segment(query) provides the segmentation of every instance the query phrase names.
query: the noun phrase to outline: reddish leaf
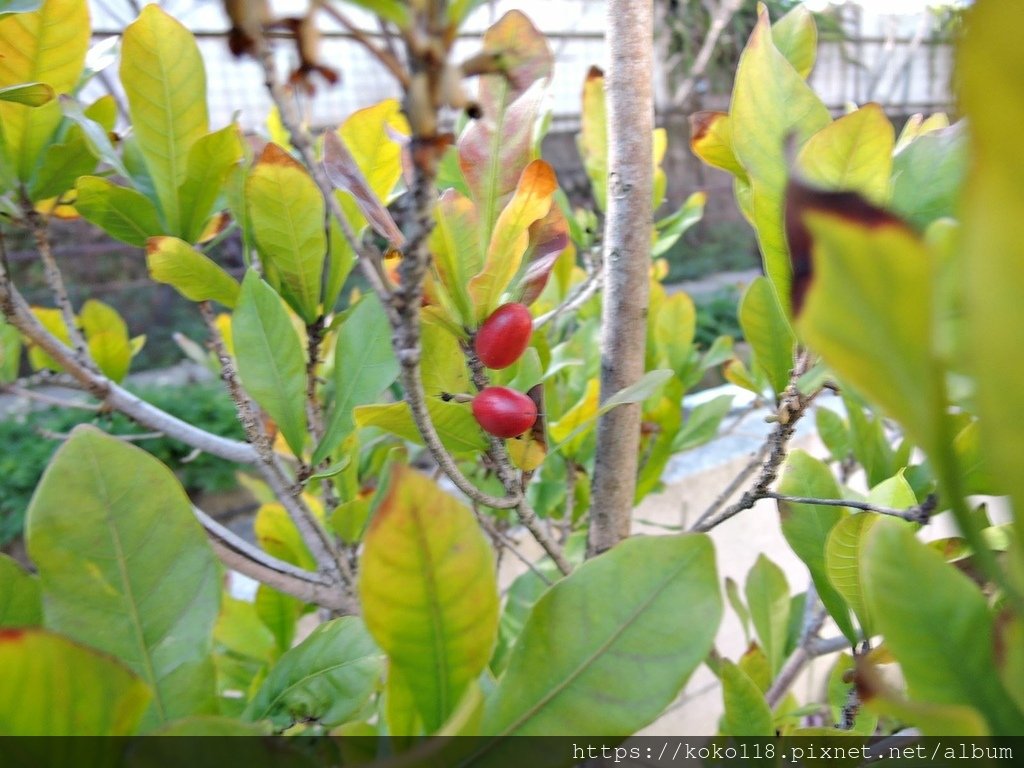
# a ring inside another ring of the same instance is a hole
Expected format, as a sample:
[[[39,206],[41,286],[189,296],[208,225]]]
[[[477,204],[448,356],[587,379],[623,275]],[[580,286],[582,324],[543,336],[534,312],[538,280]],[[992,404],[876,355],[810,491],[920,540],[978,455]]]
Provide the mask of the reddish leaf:
[[[539,297],[546,285],[551,272],[558,258],[569,245],[568,223],[559,205],[552,205],[548,215],[530,226],[530,243],[525,259],[527,266],[520,283],[522,294],[520,299],[523,304],[530,305]]]
[[[338,189],[344,190],[352,195],[357,205],[373,229],[395,247],[401,247],[406,240],[387,209],[370,187],[364,175],[338,135],[333,130],[324,133],[323,166],[329,180]]]

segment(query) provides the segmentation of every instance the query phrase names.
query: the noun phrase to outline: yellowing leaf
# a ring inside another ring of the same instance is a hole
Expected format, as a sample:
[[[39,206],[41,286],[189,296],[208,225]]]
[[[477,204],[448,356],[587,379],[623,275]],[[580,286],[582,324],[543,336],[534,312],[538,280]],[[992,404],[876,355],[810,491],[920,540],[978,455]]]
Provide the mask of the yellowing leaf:
[[[529,226],[546,215],[550,209],[553,195],[557,188],[557,180],[553,169],[544,161],[536,160],[526,167],[521,176],[514,195],[499,216],[494,228],[482,271],[470,280],[469,291],[473,300],[477,322],[483,322],[498,305],[500,297],[518,271],[529,242]]]
[[[460,455],[481,453],[487,449],[487,441],[472,414],[469,405],[429,398],[427,402],[428,409],[442,442],[449,451]],[[356,407],[353,414],[357,427],[375,426],[421,445],[423,441],[407,403],[403,401],[398,403],[367,405]]]
[[[293,309],[308,323],[314,322],[319,314],[321,282],[327,243],[325,229],[325,204],[319,189],[303,167],[282,149],[268,143],[246,182],[246,190],[255,238],[265,265],[268,281],[280,290],[281,294]]]
[[[95,299],[89,299],[83,306],[80,313],[79,321],[85,335],[90,355],[104,374],[115,382],[121,382],[128,373],[132,354],[127,325],[118,313],[111,307]]]
[[[388,202],[402,174],[402,146],[393,135],[408,136],[411,131],[398,101],[394,99],[386,99],[375,105],[353,112],[338,129],[338,133],[371,188],[381,200]]]
[[[82,71],[90,38],[90,23],[87,3],[77,0],[46,0],[36,12],[12,14],[0,19],[0,88],[38,82],[48,85],[58,94],[68,93],[76,84]],[[24,182],[29,180],[44,149],[51,139],[61,119],[60,105],[54,100],[37,107],[0,100],[0,130],[3,134],[0,144],[7,151],[9,167],[13,168],[18,179]]]
[[[53,308],[32,307],[32,313],[48,332],[66,345],[70,346],[70,335],[60,310]],[[63,367],[53,360],[50,355],[34,344],[28,348],[29,362],[34,370],[48,369],[55,371],[62,371]]]
[[[229,308],[234,308],[239,292],[239,283],[207,256],[196,250],[183,241],[172,237],[153,237],[147,243],[147,264],[151,278],[157,282],[170,285],[191,301],[215,300]]]
[[[439,728],[454,711],[468,685],[480,675],[490,657],[497,634],[499,601],[492,551],[471,511],[422,475],[398,463],[392,470],[391,484],[367,531],[361,565],[359,587],[366,626],[406,683],[429,733]]]
[[[743,181],[747,181],[746,172],[735,155],[729,114],[724,112],[710,111],[701,111],[690,115],[691,135],[690,143],[692,151],[707,164],[730,173]]]
[[[826,189],[856,191],[875,204],[882,204],[888,199],[894,141],[893,127],[880,105],[870,103],[828,125],[809,139],[797,157],[797,167],[806,179],[816,185]]]
[[[479,233],[479,222],[476,209],[473,202],[453,189],[447,189],[442,194],[434,210],[435,226],[429,237],[429,247],[434,258],[433,263],[441,284],[452,299],[463,323],[468,324],[472,322],[473,314],[467,287],[469,277],[478,273],[482,269],[483,257]]]
[[[187,214],[182,207],[180,188],[187,175],[189,151],[208,131],[205,75],[202,58],[192,34],[156,4],[144,6],[138,19],[127,27],[123,36],[120,74],[127,98],[135,137],[149,173],[169,231],[176,234],[181,233]]]
[[[558,420],[551,425],[549,430],[552,440],[559,445],[568,440],[570,436],[588,422],[592,422],[597,417],[600,389],[600,382],[596,378],[588,381],[583,397]],[[587,432],[582,431],[561,447],[567,456],[571,456],[581,448]]]
[[[606,110],[603,73],[598,67],[591,67],[584,82],[582,98],[581,125],[578,143],[585,170],[590,180],[595,202],[599,210],[604,210],[606,206],[607,186],[607,156],[608,148]]]

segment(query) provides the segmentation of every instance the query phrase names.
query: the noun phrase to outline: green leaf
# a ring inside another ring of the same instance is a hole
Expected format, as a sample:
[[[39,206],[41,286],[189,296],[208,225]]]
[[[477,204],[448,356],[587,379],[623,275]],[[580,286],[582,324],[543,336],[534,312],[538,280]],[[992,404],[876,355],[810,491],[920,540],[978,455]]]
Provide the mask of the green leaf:
[[[373,295],[366,295],[346,318],[337,335],[332,381],[334,388],[333,400],[323,438],[314,453],[312,464],[317,465],[333,454],[355,427],[353,412],[356,407],[374,402],[398,375],[399,367],[392,348],[390,323],[378,298]]]
[[[240,288],[238,282],[207,256],[191,247],[187,242],[173,237],[153,237],[146,242],[147,253],[146,258],[150,276],[154,281],[172,286],[185,297],[193,301],[217,301],[231,309],[236,306]]]
[[[750,614],[748,609],[744,603],[740,594],[738,583],[730,577],[725,578],[725,587],[726,595],[730,605],[741,622],[745,638],[749,641],[750,635]]]
[[[95,172],[97,160],[88,145],[80,128],[74,125],[68,129],[61,142],[52,142],[45,150],[28,185],[28,194],[33,203],[60,196],[75,186],[78,177]]]
[[[778,505],[782,533],[797,556],[807,565],[819,596],[842,632],[854,645],[859,639],[851,621],[845,600],[830,581],[826,561],[826,547],[831,530],[849,514],[841,507],[792,503],[779,500]],[[780,494],[825,499],[842,499],[838,485],[828,465],[801,450],[795,450],[789,453],[778,489]]]
[[[591,67],[583,84],[580,133],[578,137],[578,144],[583,164],[591,184],[591,192],[598,210],[604,210],[606,206],[607,186],[607,162],[608,146],[606,109],[603,72],[598,67]]]
[[[363,707],[378,685],[383,665],[381,654],[358,617],[344,617],[321,624],[301,643],[281,656],[270,672],[244,713],[244,719],[251,722],[269,718],[278,732],[298,722],[314,720],[329,728],[353,718]]]
[[[700,404],[694,408],[673,440],[673,449],[677,452],[690,449],[707,442],[715,436],[722,420],[732,407],[733,395],[719,395],[709,401]]]
[[[0,736],[122,736],[134,733],[152,696],[146,684],[115,660],[57,634],[41,630],[9,630],[0,630],[0,668],[5,671],[0,677]]]
[[[249,270],[244,279],[231,326],[239,376],[247,391],[277,424],[294,454],[301,456],[306,437],[306,378],[304,352],[298,335],[279,296],[253,270]]]
[[[727,736],[758,737],[775,737],[771,711],[761,690],[747,674],[735,664],[727,659],[723,659],[719,674],[722,684],[724,703],[724,713],[720,727],[721,734]]]
[[[21,359],[22,342],[20,333],[12,326],[0,318],[0,385],[15,381],[18,377]]]
[[[434,210],[436,224],[429,237],[429,244],[438,278],[453,301],[459,317],[464,324],[471,324],[474,316],[468,290],[469,277],[477,274],[483,266],[483,255],[480,242],[479,223],[476,208],[471,200],[451,188],[442,193]]]
[[[651,258],[657,258],[668,252],[689,229],[702,219],[707,198],[707,194],[702,191],[692,192],[676,212],[656,222],[657,239],[652,249]]]
[[[891,209],[921,230],[937,219],[958,214],[960,197],[965,183],[968,167],[967,132],[962,122],[950,127],[921,135],[895,154],[893,161]]]
[[[0,101],[10,102],[31,107],[40,107],[55,98],[55,93],[52,87],[44,83],[35,82],[9,86],[0,88]]]
[[[442,442],[448,450],[458,455],[477,454],[487,450],[488,442],[472,414],[468,404],[442,401],[438,399],[427,398],[427,407]],[[353,411],[357,427],[375,426],[422,446],[423,440],[413,419],[408,403],[403,402],[360,406]]]
[[[841,461],[849,456],[851,449],[851,438],[849,429],[840,415],[825,407],[818,407],[815,413],[815,424],[819,437],[828,449],[833,461]]]
[[[221,716],[208,715],[182,718],[147,734],[151,736],[166,737],[170,736],[203,737],[257,737],[270,735],[270,729],[263,724],[254,724],[244,723],[232,718]],[[210,753],[206,747],[213,747],[216,754],[218,744],[229,745],[231,750],[229,759],[253,764],[238,754],[239,740],[218,739],[204,742],[203,759],[209,759]],[[155,747],[160,744],[160,740],[147,740],[143,746],[149,745]],[[265,757],[265,752],[257,751],[252,760],[259,760]],[[258,750],[263,750],[263,745],[256,738],[250,741],[258,745]],[[145,764],[145,758],[141,758],[142,763]]]
[[[325,229],[325,203],[320,191],[305,169],[286,152],[275,144],[268,144],[250,173],[246,183],[246,195],[254,233],[270,283],[279,289],[286,301],[308,323],[314,322],[319,314],[321,283],[327,243]]]
[[[261,621],[271,632],[274,637],[278,654],[285,652],[291,647],[295,636],[296,624],[300,615],[302,606],[299,600],[289,595],[284,594],[262,583],[257,590],[255,602],[255,607],[257,615]]]
[[[945,408],[942,375],[933,352],[932,313],[933,262],[919,238],[897,220],[887,217],[871,224],[837,215],[810,211],[804,217],[812,236],[814,265],[812,282],[796,328],[810,347],[821,354],[828,366],[844,381],[877,404],[904,426],[909,436],[930,455],[940,443]]]
[[[185,177],[178,191],[182,215],[182,219],[179,234],[182,239],[190,243],[197,242],[204,231],[217,202],[232,171],[243,159],[242,139],[238,125],[232,124],[220,130],[201,137],[190,148],[187,156]]]
[[[102,229],[116,239],[133,246],[144,247],[148,238],[165,232],[158,211],[148,197],[138,191],[118,186],[103,178],[92,176],[84,176],[78,179],[76,186],[77,194],[74,205],[78,213],[88,221]]]
[[[842,596],[858,618],[865,637],[871,637],[874,632],[874,616],[864,597],[863,549],[868,531],[877,522],[877,517],[871,513],[859,513],[840,518],[831,529],[825,546],[825,565],[828,579],[837,592]]]
[[[89,7],[78,0],[45,0],[35,12],[6,15],[0,19],[0,50],[17,52],[17,56],[5,56],[0,67],[0,88],[39,82],[50,86],[56,94],[68,93],[75,86],[82,71],[90,38]],[[28,182],[61,121],[61,109],[55,99],[36,107],[9,101],[0,101],[0,130],[10,165],[19,181]]]
[[[768,377],[775,393],[779,394],[788,386],[790,370],[793,366],[793,354],[796,340],[771,284],[766,277],[758,277],[748,287],[739,305],[739,320],[746,338],[754,351],[756,361]]]
[[[132,356],[131,343],[127,326],[122,317],[111,307],[95,299],[89,299],[83,305],[78,318],[86,339],[90,354],[102,373],[115,382],[121,382],[128,373]]]
[[[131,174],[123,163],[120,155],[114,148],[108,132],[113,129],[113,123],[116,118],[116,104],[109,94],[97,101],[86,110],[74,99],[68,98],[61,99],[61,106],[64,116],[76,124],[81,130],[84,138],[94,155],[107,164],[118,174],[126,179],[131,179]],[[114,116],[97,116],[98,109],[114,109]]]
[[[760,554],[747,576],[745,590],[752,622],[763,649],[770,662],[773,674],[777,674],[781,668],[784,658],[788,624],[790,613],[790,594],[788,582],[782,570],[764,555]]]
[[[797,5],[772,25],[772,38],[776,46],[802,78],[806,79],[813,68],[816,56],[818,38],[816,25],[812,14],[804,5]]]
[[[482,731],[499,737],[573,732],[607,736],[632,734],[656,718],[678,693],[695,668],[708,654],[721,618],[722,607],[711,539],[698,535],[629,538],[602,556],[589,560],[545,593],[534,607],[495,692],[488,699]]]
[[[431,480],[399,464],[392,469],[391,486],[376,511],[366,538],[360,573],[359,590],[368,629],[408,686],[428,732],[436,731],[453,712],[468,685],[484,670],[494,645],[498,623],[498,594],[492,550],[469,509],[441,490]]]
[[[658,298],[653,297],[657,303],[651,315],[654,319],[653,323],[648,322],[648,349],[651,344],[651,336],[658,355],[658,364],[668,367],[678,376],[686,372],[690,365],[696,328],[697,314],[693,300],[685,292],[678,292],[658,302]]]
[[[832,122],[807,140],[796,159],[797,167],[804,178],[813,185],[826,189],[857,192],[873,203],[884,204],[889,196],[890,178],[893,164],[894,128],[880,105],[871,103]]]
[[[39,626],[42,622],[42,605],[41,590],[38,578],[24,571],[16,561],[4,554],[0,553],[0,628],[30,627]]]
[[[750,207],[767,274],[781,300],[788,297],[791,280],[791,270],[783,225],[783,193],[788,174],[784,143],[791,138],[799,146],[831,121],[828,110],[773,43],[767,10],[760,6],[757,24],[740,58],[732,97],[730,120],[733,150],[750,179],[752,197]]]
[[[910,527],[897,521],[886,520],[874,526],[864,548],[864,581],[866,601],[888,648],[899,662],[912,700],[942,705],[966,705],[974,707],[985,716],[993,733],[1024,733],[1024,716],[1001,685],[993,656],[993,619],[984,594],[969,578],[945,562],[938,553],[916,540]],[[908,589],[907,584],[929,585],[927,589]]]
[[[1024,5],[997,0],[976,8],[961,51],[960,100],[971,122],[970,148],[974,163],[968,182],[971,194],[964,201],[965,236],[960,261],[960,273],[965,285],[967,336],[972,371],[977,380],[977,403],[984,455],[994,477],[1013,497],[1018,542],[1024,542],[1024,476],[1014,458],[1024,436],[1024,389],[1015,385],[1024,374],[1024,358],[1007,351],[1015,349],[1013,329],[1024,327],[1024,303],[1020,302],[1019,282],[1024,263],[1024,244],[1020,237],[1020,223],[1024,205],[1024,191],[1020,187],[1024,164],[1019,135],[1010,129],[1014,121],[1024,115],[1024,100],[1015,79],[1021,68],[1024,49],[1012,31],[1024,18]]]
[[[409,27],[410,21],[408,3],[401,0],[349,0],[354,4],[360,6],[386,20],[394,23],[398,28],[403,30]]]
[[[147,728],[185,715],[213,713],[216,709],[210,653],[212,630],[218,611],[221,573],[204,533],[193,516],[191,503],[173,473],[146,452],[91,427],[79,425],[56,453],[41,480],[27,513],[26,534],[29,555],[40,571],[46,627],[121,659],[153,689],[154,697],[143,724]]]
[[[136,21],[126,27],[122,40],[120,76],[127,98],[134,134],[170,234],[183,235],[190,212],[183,207],[181,188],[187,176],[190,149],[208,132],[205,73],[201,55],[193,35],[180,23],[156,5],[145,5]]]

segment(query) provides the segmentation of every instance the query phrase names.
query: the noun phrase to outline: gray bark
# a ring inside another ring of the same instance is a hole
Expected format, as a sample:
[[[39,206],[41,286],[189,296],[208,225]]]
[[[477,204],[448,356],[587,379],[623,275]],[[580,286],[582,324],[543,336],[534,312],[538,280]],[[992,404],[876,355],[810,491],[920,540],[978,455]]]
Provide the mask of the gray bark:
[[[652,133],[654,126],[652,82],[653,25],[651,0],[608,0],[608,30],[609,64],[606,76],[608,136],[608,187],[604,245],[604,297],[603,301],[601,395],[602,402],[621,389],[636,382],[643,375],[649,288],[650,246],[652,215]],[[588,549],[590,555],[605,551],[629,535],[631,511],[635,494],[641,411],[639,403],[614,408],[599,419]]]

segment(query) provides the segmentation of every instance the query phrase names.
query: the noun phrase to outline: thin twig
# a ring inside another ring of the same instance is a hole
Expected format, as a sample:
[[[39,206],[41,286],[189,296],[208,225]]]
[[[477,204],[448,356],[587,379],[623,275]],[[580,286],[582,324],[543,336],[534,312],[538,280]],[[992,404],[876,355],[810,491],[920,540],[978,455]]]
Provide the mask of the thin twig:
[[[477,511],[477,520],[486,533],[498,541],[530,570],[542,580],[547,586],[551,586],[552,582],[542,570],[528,558],[518,550],[518,543],[513,539],[495,526],[486,516]]]
[[[0,310],[10,323],[28,339],[52,357],[82,388],[110,408],[121,412],[141,425],[217,457],[243,464],[256,464],[258,456],[253,446],[248,443],[219,436],[189,424],[141,399],[80,362],[71,349],[51,334],[35,317],[25,300],[10,281],[7,270],[0,264]]]
[[[368,35],[346,16],[331,4],[322,4],[321,9],[334,19],[349,32],[353,40],[363,46],[398,82],[405,90],[409,85],[409,77],[391,45],[383,48],[375,44]],[[386,36],[384,40],[388,41],[390,37]]]
[[[22,206],[34,237],[38,253],[42,262],[44,278],[52,293],[63,318],[76,357],[82,365],[95,371],[95,366],[90,357],[87,344],[80,328],[60,270],[53,253],[45,220],[35,209],[31,202],[27,198]]]
[[[548,312],[541,315],[534,319],[533,324],[534,330],[538,330],[564,313],[572,312],[582,306],[594,296],[600,288],[602,283],[601,271],[597,271],[589,275],[585,281],[560,304]]]
[[[221,376],[236,407],[240,421],[249,440],[256,448],[260,460],[255,464],[261,475],[271,488],[293,522],[314,559],[331,580],[340,584],[350,592],[354,589],[355,579],[348,562],[303,499],[301,484],[291,482],[277,457],[258,413],[258,408],[244,389],[237,374],[234,361],[228,353],[220,333],[212,307],[209,302],[200,302],[199,308],[210,334],[210,344],[221,366]]]
[[[832,499],[786,495],[773,492],[769,492],[763,497],[791,503],[827,506],[834,506],[851,508],[899,518],[909,521],[926,524],[937,507],[938,500],[936,494],[929,494],[924,501],[914,506],[903,509],[899,509],[876,505],[855,500]]]
[[[269,555],[238,536],[195,506],[192,511],[205,530],[218,557],[227,566],[262,583],[306,602],[347,614],[357,613],[356,605],[353,600],[322,575],[309,572]]]
[[[788,444],[794,433],[798,422],[818,393],[802,394],[797,387],[797,381],[809,367],[809,353],[800,352],[790,376],[790,382],[773,417],[776,425],[766,440],[767,454],[761,466],[761,470],[751,488],[743,494],[737,502],[716,513],[711,508],[691,526],[690,532],[705,532],[740,513],[751,508],[760,500],[767,497],[788,452]]]
[[[721,0],[713,15],[709,29],[686,77],[673,94],[673,103],[678,106],[685,106],[697,82],[707,68],[719,40],[728,23],[738,11],[741,5],[741,0]]]
[[[22,397],[47,405],[63,408],[76,409],[97,412],[102,410],[102,405],[78,400],[69,400],[13,384],[0,385],[0,392],[5,392],[12,395]]]
[[[774,708],[793,684],[800,673],[813,657],[811,650],[813,642],[827,615],[827,611],[820,604],[806,612],[800,640],[797,647],[784,664],[778,675],[766,693],[765,698],[770,708]]]
[[[698,522],[711,518],[739,489],[746,481],[762,464],[768,452],[770,445],[766,440],[759,447],[750,460],[725,487],[698,519]]]

